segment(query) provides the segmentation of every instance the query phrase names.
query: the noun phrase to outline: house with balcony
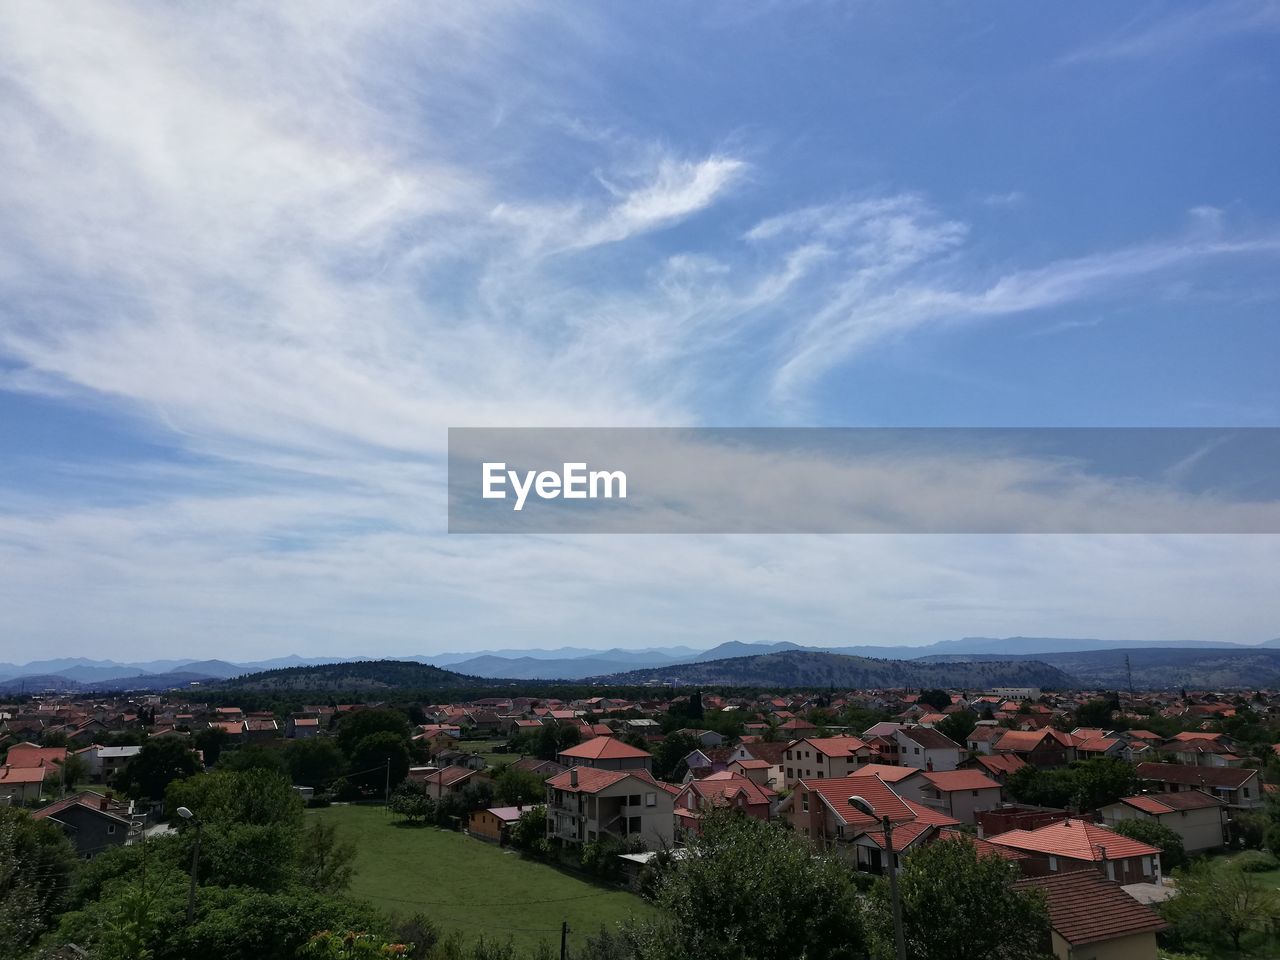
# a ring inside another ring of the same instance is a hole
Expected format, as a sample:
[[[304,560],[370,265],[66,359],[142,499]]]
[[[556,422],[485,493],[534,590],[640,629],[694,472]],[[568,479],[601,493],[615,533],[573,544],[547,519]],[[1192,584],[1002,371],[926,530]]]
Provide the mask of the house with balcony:
[[[1161,824],[1176,833],[1182,840],[1185,851],[1191,855],[1224,848],[1227,841],[1227,807],[1223,801],[1201,790],[1192,790],[1183,792],[1154,794],[1148,793],[1123,798],[1098,810],[1106,826],[1113,827],[1126,820],[1145,820]]]
[[[1264,806],[1263,793],[1257,770],[1231,767],[1199,766],[1148,762],[1137,764],[1136,771],[1138,778],[1150,793],[1175,793],[1194,790],[1201,790],[1219,799],[1229,806],[1243,810],[1254,810]]]
[[[965,755],[965,749],[936,729],[922,726],[904,726],[895,731],[894,738],[898,746],[898,760],[901,765],[932,771],[954,771]]]
[[[583,845],[609,836],[622,840],[637,839],[648,849],[658,849],[673,844],[675,837],[674,800],[678,787],[655,780],[647,769],[609,770],[586,766],[573,766],[547,781],[547,839],[571,845]]]

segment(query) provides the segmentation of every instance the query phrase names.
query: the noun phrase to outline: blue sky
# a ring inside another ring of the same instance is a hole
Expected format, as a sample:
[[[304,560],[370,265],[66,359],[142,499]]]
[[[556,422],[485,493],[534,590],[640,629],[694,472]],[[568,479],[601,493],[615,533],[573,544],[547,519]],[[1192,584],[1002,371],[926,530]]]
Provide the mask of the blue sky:
[[[1280,635],[1276,537],[450,537],[445,534],[443,452],[448,425],[1280,426],[1280,198],[1277,187],[1280,4],[941,4],[729,2],[704,4],[291,4],[272,6],[105,5],[0,10],[0,570],[0,659],[28,660],[47,653],[157,655],[389,654],[503,646],[711,644],[725,639],[913,643],[977,633],[1257,641]]]

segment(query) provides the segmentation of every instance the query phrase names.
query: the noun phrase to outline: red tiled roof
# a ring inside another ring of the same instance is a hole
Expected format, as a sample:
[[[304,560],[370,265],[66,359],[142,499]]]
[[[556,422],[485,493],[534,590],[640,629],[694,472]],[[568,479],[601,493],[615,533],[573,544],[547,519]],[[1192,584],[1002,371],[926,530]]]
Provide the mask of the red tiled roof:
[[[774,791],[759,785],[744,776],[727,771],[721,771],[712,774],[705,778],[691,781],[682,788],[681,793],[691,792],[713,802],[734,803],[740,794],[744,795],[748,804],[769,804],[776,795]]]
[[[15,767],[6,764],[0,768],[0,784],[11,783],[41,783],[48,771],[43,767]]]
[[[1167,924],[1149,907],[1137,901],[1116,884],[1106,880],[1092,869],[1020,880],[1014,885],[1021,890],[1038,889],[1045,892],[1051,927],[1072,946],[1105,941],[1147,932],[1154,933],[1166,928]]]
[[[643,781],[673,794],[679,792],[679,787],[656,780],[648,771],[640,769],[626,770],[603,770],[595,768],[578,766],[558,774],[547,781],[549,786],[566,792],[585,793],[595,793],[630,777]]]
[[[1000,784],[980,771],[974,770],[955,770],[953,771],[931,771],[925,772],[921,775],[937,789],[948,792],[966,790],[1000,789]]]
[[[1103,849],[1107,859],[1112,860],[1134,857],[1159,855],[1160,849],[1117,833],[1107,828],[1077,819],[1070,819],[1031,830],[1014,830],[988,838],[994,843],[1023,850],[1091,862],[1100,862],[1103,858]]]
[[[560,755],[565,757],[596,760],[605,759],[628,759],[650,757],[649,753],[614,738],[601,736],[561,751]]]
[[[861,749],[869,749],[867,744],[861,739],[851,736],[844,736],[840,737],[814,738],[804,738],[793,741],[788,746],[793,748],[800,743],[810,744],[815,750],[827,756],[836,757],[846,757],[854,754]]]
[[[56,818],[57,814],[78,805],[127,824],[129,823],[124,806],[107,801],[103,796],[93,792],[85,792],[55,802],[31,813],[31,819]]]
[[[952,840],[967,840],[973,844],[979,857],[995,855],[1007,860],[1018,861],[1028,859],[1028,855],[1021,851],[1010,847],[999,846],[988,841],[956,829],[944,828],[939,831],[937,839],[941,841]]]
[[[44,748],[28,743],[19,743],[10,748],[7,759],[9,765],[15,767],[46,767],[64,762],[66,757],[67,751],[65,747],[50,747]]]
[[[943,749],[950,748],[960,750],[961,746],[935,729],[927,727],[906,727],[899,731],[901,735],[927,749]]]
[[[1225,806],[1222,801],[1199,790],[1191,790],[1174,793],[1154,794],[1145,794],[1122,798],[1120,802],[1153,815],[1161,815],[1181,810],[1190,810]]]
[[[1256,770],[1239,768],[1199,766],[1145,762],[1137,765],[1136,770],[1139,779],[1175,783],[1183,785],[1221,787],[1236,789],[1258,774]]]
[[[477,772],[469,768],[451,765],[427,775],[424,779],[423,783],[435,783],[443,787],[450,786],[468,778]]]
[[[1027,765],[1026,761],[1014,754],[996,754],[994,755],[979,755],[974,758],[976,762],[992,773],[1010,774]]]
[[[858,775],[867,776],[875,775],[887,784],[893,784],[910,777],[919,772],[916,768],[886,764],[870,763],[858,768]]]

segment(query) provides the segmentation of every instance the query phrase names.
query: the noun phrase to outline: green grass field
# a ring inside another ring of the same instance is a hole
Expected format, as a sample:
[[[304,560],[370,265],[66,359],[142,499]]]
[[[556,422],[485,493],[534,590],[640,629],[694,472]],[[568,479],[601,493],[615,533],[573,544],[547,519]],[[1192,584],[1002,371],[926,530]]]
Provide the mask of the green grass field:
[[[456,748],[465,752],[477,753],[485,756],[491,768],[498,768],[520,759],[520,754],[502,752],[498,749],[506,745],[506,741],[501,739],[490,739],[486,740],[465,740],[459,741]]]
[[[627,892],[598,886],[468,836],[431,827],[401,826],[379,806],[335,806],[307,811],[309,815],[337,825],[341,835],[356,843],[358,850],[352,895],[369,900],[391,913],[408,916],[419,912],[435,920],[445,933],[457,931],[470,941],[484,934],[487,938],[512,941],[526,949],[544,940],[558,947],[560,921],[569,920],[571,943],[577,944],[603,926],[653,911],[646,902]]]

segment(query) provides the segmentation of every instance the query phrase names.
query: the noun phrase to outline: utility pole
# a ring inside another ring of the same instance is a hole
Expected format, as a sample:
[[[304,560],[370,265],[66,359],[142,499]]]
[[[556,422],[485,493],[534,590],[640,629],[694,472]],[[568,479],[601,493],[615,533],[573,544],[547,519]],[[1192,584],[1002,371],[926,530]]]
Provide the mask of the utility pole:
[[[886,815],[882,820],[887,852],[891,901],[897,960],[907,960],[906,950],[897,873],[897,858],[894,851],[892,836],[892,820]]]
[[[561,935],[560,960],[567,960],[567,935],[569,931],[569,927],[567,919],[563,919],[561,927]]]
[[[389,808],[389,796],[390,766],[390,759],[388,755],[386,759],[385,768],[384,802],[385,806]]]

